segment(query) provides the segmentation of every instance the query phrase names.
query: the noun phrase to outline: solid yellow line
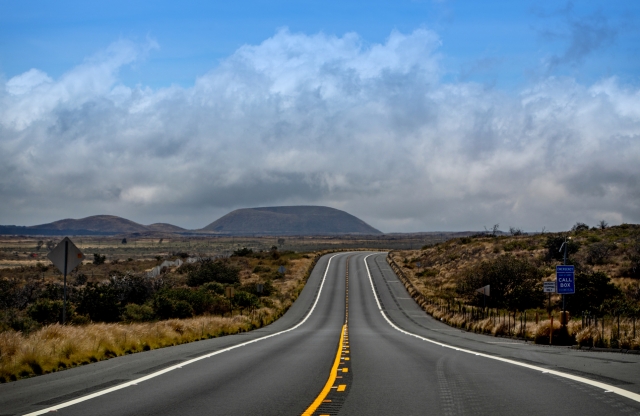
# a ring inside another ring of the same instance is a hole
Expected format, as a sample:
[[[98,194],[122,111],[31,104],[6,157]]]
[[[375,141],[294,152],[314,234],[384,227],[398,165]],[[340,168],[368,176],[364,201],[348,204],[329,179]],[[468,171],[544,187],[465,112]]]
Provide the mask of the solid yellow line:
[[[335,360],[332,368],[330,374],[329,378],[323,389],[312,404],[301,414],[304,416],[311,416],[317,409],[321,405],[323,401],[331,390],[335,382],[340,361],[342,346],[343,342],[343,338],[345,331],[346,325],[343,325],[342,329],[338,348]]]

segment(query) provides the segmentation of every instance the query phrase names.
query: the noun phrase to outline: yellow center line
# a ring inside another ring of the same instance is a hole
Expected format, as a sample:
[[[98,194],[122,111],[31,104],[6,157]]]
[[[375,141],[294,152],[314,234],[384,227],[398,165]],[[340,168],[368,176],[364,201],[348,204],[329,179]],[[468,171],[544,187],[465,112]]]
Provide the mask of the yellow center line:
[[[341,361],[350,359],[343,357],[344,353],[349,353],[348,348],[348,332],[347,328],[348,320],[348,264],[350,255],[347,259],[346,282],[345,282],[347,286],[345,300],[345,323],[342,328],[336,355],[329,377],[323,389],[313,402],[302,414],[304,416],[311,416],[318,408],[322,403],[331,402],[325,398],[334,389],[341,392],[346,390],[346,384],[341,384],[337,386],[333,386],[337,379],[341,379],[342,377],[338,375],[338,371],[347,372],[348,368],[339,368]]]
[[[340,338],[338,350],[331,370],[330,375],[323,389],[312,404],[303,412],[302,416],[311,416],[322,403],[331,390],[336,380],[339,365],[342,351],[343,337],[346,327],[346,325],[343,325]],[[342,391],[345,389],[341,390],[338,387],[338,391]]]

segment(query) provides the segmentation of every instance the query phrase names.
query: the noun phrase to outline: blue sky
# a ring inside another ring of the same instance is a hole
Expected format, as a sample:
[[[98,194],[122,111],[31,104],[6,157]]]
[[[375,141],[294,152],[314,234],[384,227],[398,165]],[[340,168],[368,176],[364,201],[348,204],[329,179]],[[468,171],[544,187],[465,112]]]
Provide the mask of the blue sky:
[[[0,3],[0,218],[0,224],[33,224],[103,213],[118,215],[143,223],[166,222],[199,229],[235,207],[318,203],[344,209],[385,231],[476,230],[496,223],[528,229],[567,229],[577,221],[640,222],[640,187],[637,168],[640,157],[640,2],[630,1],[532,1],[437,1],[372,1],[134,2],[29,1]]]
[[[196,78],[209,70],[244,44],[256,44],[273,35],[278,28],[287,27],[290,31],[311,34],[320,32],[340,36],[351,31],[359,34],[364,42],[382,43],[393,29],[406,33],[423,26],[436,31],[441,37],[446,80],[474,80],[511,88],[524,84],[531,78],[551,73],[575,76],[579,80],[589,82],[607,75],[616,75],[630,83],[637,83],[640,64],[640,34],[636,27],[640,3],[632,1],[586,1],[561,3],[553,1],[504,1],[470,1],[345,1],[337,2],[315,1],[247,1],[239,2],[169,1],[147,2],[118,1],[106,2],[64,1],[53,2],[43,1],[3,2],[0,6],[0,69],[7,78],[37,67],[55,78],[96,51],[121,38],[142,41],[148,38],[155,40],[160,47],[134,67],[122,69],[121,78],[128,85],[142,84],[157,88],[174,84],[190,86]],[[554,56],[563,57],[573,46],[575,55],[550,70],[544,62]],[[592,38],[579,40],[585,45],[573,45],[581,30]]]

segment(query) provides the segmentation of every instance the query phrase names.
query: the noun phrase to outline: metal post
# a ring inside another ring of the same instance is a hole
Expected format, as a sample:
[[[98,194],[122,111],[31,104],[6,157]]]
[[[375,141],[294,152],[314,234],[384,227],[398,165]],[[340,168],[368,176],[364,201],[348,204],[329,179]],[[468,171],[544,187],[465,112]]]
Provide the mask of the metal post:
[[[564,328],[566,325],[566,319],[565,298],[565,294],[562,294],[562,315],[561,324]],[[567,239],[565,236],[564,249],[564,259],[563,264],[566,265],[567,257]]]
[[[68,252],[68,240],[65,240],[64,263],[64,271],[63,294],[63,309],[62,324],[64,325],[66,322],[66,307],[67,293],[66,280],[67,274]]]

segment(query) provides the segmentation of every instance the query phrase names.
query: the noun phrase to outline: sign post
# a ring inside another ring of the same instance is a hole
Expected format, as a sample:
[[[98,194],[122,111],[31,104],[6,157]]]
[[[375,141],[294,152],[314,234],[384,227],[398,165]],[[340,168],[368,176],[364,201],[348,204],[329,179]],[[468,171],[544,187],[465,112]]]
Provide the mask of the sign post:
[[[67,294],[66,279],[68,272],[72,270],[80,264],[81,264],[85,257],[84,255],[67,236],[47,255],[47,256],[58,269],[63,273],[64,277],[63,300],[63,305],[62,324],[66,324],[66,306]]]
[[[490,296],[490,285],[487,285],[483,287],[475,290],[477,291],[475,292],[482,293],[483,295],[483,308],[486,308],[486,297],[489,296]]]
[[[567,324],[567,318],[565,304],[565,294],[574,294],[575,292],[574,265],[557,265],[556,268],[556,275],[557,293],[562,294],[563,305],[562,318],[561,323],[563,327]]]

